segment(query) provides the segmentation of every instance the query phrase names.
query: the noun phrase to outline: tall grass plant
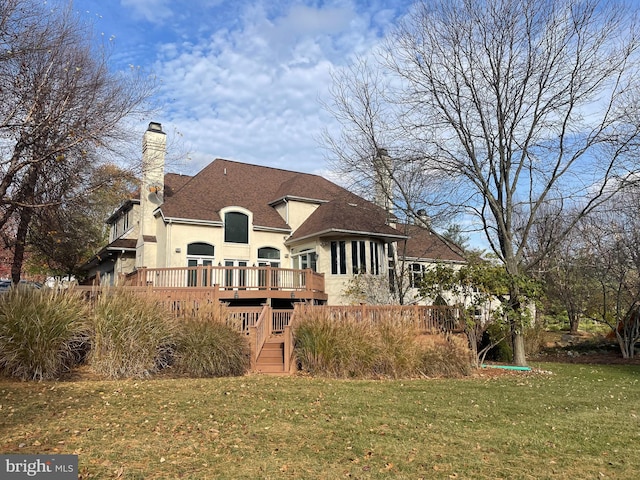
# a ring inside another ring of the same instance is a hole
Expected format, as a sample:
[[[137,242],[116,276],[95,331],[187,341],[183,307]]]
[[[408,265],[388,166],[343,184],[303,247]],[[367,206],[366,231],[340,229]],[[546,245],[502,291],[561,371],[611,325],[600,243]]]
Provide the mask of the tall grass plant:
[[[165,308],[151,297],[138,295],[121,289],[112,289],[101,292],[95,302],[90,329],[92,347],[89,356],[89,363],[94,372],[109,378],[135,378],[146,377],[171,364],[176,340],[177,328],[177,321]]]
[[[80,361],[87,346],[87,318],[89,310],[86,303],[80,295],[72,292],[23,287],[13,288],[0,296],[0,373],[25,380],[44,380],[57,379],[67,373]]]
[[[193,315],[182,320],[179,326],[174,362],[174,369],[178,373],[194,377],[210,377],[237,376],[245,374],[249,367],[249,351],[247,337],[236,328],[228,322],[229,316],[228,308],[215,304],[203,304]]]
[[[469,374],[471,369],[471,358],[469,349],[464,339],[459,340],[439,335],[420,336],[412,322],[405,322],[392,318],[384,318],[374,322],[364,322],[357,319],[335,319],[326,311],[308,312],[304,318],[298,319],[294,327],[295,352],[302,370],[314,375],[341,378],[404,378],[428,375],[457,376]]]

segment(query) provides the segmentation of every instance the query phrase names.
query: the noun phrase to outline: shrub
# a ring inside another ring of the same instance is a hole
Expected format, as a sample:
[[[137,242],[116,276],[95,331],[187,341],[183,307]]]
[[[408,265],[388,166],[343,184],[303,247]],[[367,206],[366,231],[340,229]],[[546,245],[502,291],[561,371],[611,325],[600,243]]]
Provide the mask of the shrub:
[[[4,374],[26,380],[32,379],[36,380],[57,379],[82,360],[83,352],[87,344],[87,328],[86,319],[88,311],[87,305],[80,295],[69,292],[48,289],[16,288],[2,294],[0,298],[0,369]]]
[[[180,324],[176,347],[174,367],[178,373],[196,377],[240,376],[246,373],[249,367],[249,349],[246,336],[242,334],[239,330],[227,325],[228,312],[226,308],[215,305],[208,305],[200,308],[194,315],[183,320]]]
[[[445,374],[461,375],[470,372],[471,357],[466,342],[460,343],[455,340],[446,341],[444,346],[419,342],[417,333],[411,325],[395,319],[385,319],[373,324],[349,319],[334,320],[327,312],[312,312],[305,319],[299,319],[294,328],[295,348],[298,361],[302,369],[312,374],[346,378],[372,378],[387,377],[398,378],[422,375],[433,375],[438,369]],[[449,367],[442,366],[441,362],[450,362]]]
[[[494,323],[489,326],[484,335],[481,345],[482,348],[491,344],[500,339],[502,339],[487,352],[486,359],[500,362],[510,362],[513,356],[513,352],[510,340],[509,329],[509,325],[500,323]]]
[[[91,323],[91,335],[92,347],[89,357],[89,363],[95,372],[110,378],[135,377],[145,377],[170,364],[172,359],[174,338],[176,330],[176,321],[165,308],[151,297],[143,296],[120,289],[101,292],[96,301]]]
[[[545,329],[541,322],[537,322],[532,325],[525,328],[524,335],[525,351],[527,355],[530,355],[538,353],[545,347]]]
[[[422,339],[423,348],[421,349],[420,362],[420,372],[426,376],[434,376],[455,377],[469,375],[471,372],[471,352],[468,347],[468,339],[453,335],[432,335],[426,336]]]
[[[297,323],[294,332],[295,351],[299,362],[303,369],[313,374],[327,374],[335,373],[335,367],[338,343],[337,339],[338,333],[334,323],[328,316],[321,314],[312,314]]]
[[[337,322],[324,312],[314,312],[304,319],[298,322],[294,330],[295,348],[298,360],[303,369],[313,374],[337,377],[364,377],[373,375],[377,358],[377,346],[371,330],[368,326],[359,322],[348,320]]]
[[[417,333],[414,328],[404,324],[390,321],[382,321],[376,328],[379,341],[379,351],[376,368],[377,372],[381,375],[387,376],[395,378],[412,375],[419,372],[419,364],[421,352],[417,340]]]

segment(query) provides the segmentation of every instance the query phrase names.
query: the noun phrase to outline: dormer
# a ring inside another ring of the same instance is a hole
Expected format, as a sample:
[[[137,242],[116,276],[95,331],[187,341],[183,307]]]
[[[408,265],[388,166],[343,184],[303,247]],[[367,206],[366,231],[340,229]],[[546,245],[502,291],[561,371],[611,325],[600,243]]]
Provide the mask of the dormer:
[[[109,242],[112,242],[120,238],[137,238],[137,229],[139,217],[139,212],[138,212],[140,201],[136,199],[130,199],[123,203],[105,222],[108,226],[109,230]]]

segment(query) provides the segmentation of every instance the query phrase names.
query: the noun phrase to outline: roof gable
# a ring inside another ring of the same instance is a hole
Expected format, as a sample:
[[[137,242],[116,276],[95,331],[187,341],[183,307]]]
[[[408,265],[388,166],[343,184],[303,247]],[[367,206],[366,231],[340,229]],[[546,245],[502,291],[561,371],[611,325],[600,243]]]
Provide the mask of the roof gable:
[[[458,246],[448,241],[430,229],[419,225],[399,224],[397,228],[408,236],[407,240],[398,244],[398,255],[408,258],[425,261],[439,261],[466,262],[463,250]]]
[[[360,198],[357,203],[338,198],[325,204],[320,205],[294,233],[288,241],[299,240],[313,236],[320,236],[338,233],[343,234],[347,233],[373,236],[388,237],[395,239],[404,238],[403,234],[386,224],[386,212],[372,203]]]

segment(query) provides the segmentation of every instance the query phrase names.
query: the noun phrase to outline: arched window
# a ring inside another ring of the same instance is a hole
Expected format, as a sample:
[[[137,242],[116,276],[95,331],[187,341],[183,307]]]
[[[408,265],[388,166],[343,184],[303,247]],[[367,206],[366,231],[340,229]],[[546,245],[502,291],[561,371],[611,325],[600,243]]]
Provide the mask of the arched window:
[[[258,260],[261,261],[280,260],[280,250],[272,247],[264,247],[258,249]]]
[[[232,243],[240,243],[245,244],[249,243],[248,234],[248,215],[238,212],[227,212],[224,217],[225,235],[225,242]]]
[[[191,243],[187,246],[187,255],[192,256],[209,256],[214,257],[214,246],[210,244],[202,242],[195,242]]]

